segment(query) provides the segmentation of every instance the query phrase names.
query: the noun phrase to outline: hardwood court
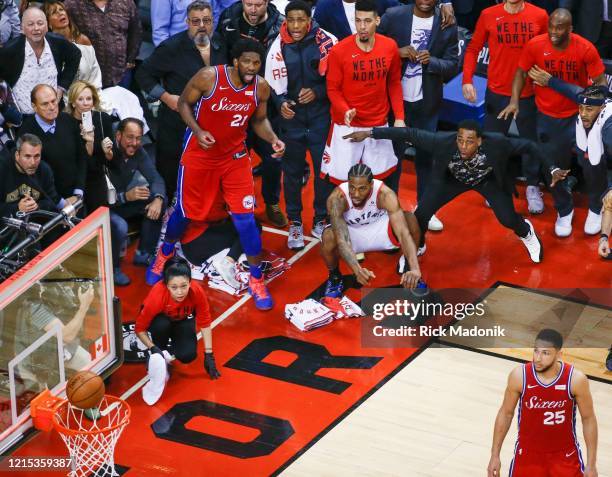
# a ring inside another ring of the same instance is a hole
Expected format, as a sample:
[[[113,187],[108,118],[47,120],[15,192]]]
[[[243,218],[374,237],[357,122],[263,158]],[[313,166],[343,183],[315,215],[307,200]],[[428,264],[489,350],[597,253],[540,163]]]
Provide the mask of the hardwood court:
[[[508,360],[461,349],[432,347],[422,353],[350,415],[315,444],[282,473],[282,477],[334,477],[340,475],[360,476],[461,477],[485,476],[488,464],[494,420],[503,396],[508,374],[518,364]],[[598,469],[600,477],[612,477],[612,390],[609,384],[590,381],[599,427]],[[517,433],[516,417],[502,449],[502,475],[507,475]],[[585,451],[580,420],[578,419],[577,431],[583,451]]]

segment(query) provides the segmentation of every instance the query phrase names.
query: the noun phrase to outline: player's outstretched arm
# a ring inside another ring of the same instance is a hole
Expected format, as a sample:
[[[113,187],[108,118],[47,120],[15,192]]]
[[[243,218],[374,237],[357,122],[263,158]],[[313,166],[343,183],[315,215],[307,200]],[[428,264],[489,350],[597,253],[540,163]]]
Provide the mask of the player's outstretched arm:
[[[348,265],[356,276],[359,283],[363,285],[367,285],[370,279],[376,276],[370,271],[361,267],[355,255],[350,238],[348,226],[343,217],[344,212],[346,212],[348,205],[344,196],[340,189],[336,188],[330,195],[327,202],[327,208],[330,218],[331,225],[336,238],[338,252],[347,265]]]
[[[405,273],[402,277],[402,286],[409,288],[415,288],[421,278],[421,274],[417,256],[417,251],[416,246],[410,233],[404,212],[401,207],[397,195],[387,186],[383,184],[378,197],[378,207],[387,211],[392,229],[399,241],[404,255],[410,266],[410,271]]]
[[[190,79],[185,88],[178,101],[178,111],[182,119],[197,138],[200,146],[205,149],[209,148],[214,144],[215,140],[211,134],[201,129],[194,114],[193,108],[202,96],[208,96],[215,84],[216,76],[216,70],[211,67],[206,67],[201,69]]]
[[[597,477],[598,473],[596,467],[598,432],[597,422],[594,410],[592,398],[587,377],[580,371],[574,369],[571,384],[571,390],[577,403],[581,418],[583,427],[583,434],[587,450],[587,464],[584,473],[584,477]]]
[[[507,434],[513,419],[515,409],[521,394],[523,385],[523,376],[522,367],[517,367],[509,375],[507,387],[505,391],[503,402],[498,412],[495,422],[490,461],[487,470],[487,477],[500,477],[501,465],[500,454],[503,442]]]
[[[270,96],[270,86],[263,78],[259,77],[258,82],[257,93],[258,105],[256,110],[250,121],[250,123],[255,133],[260,137],[272,145],[275,152],[272,156],[277,158],[283,156],[285,149],[285,145],[277,136],[274,132],[272,127],[267,117],[267,102]]]

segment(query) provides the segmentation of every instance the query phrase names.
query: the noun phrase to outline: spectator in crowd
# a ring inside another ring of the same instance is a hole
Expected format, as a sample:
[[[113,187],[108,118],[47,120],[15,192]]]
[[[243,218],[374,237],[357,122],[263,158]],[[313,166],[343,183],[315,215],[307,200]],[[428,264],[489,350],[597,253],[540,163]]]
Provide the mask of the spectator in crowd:
[[[20,134],[30,133],[40,138],[42,142],[42,159],[51,166],[55,180],[57,191],[61,197],[72,203],[84,196],[87,165],[87,156],[81,132],[76,122],[66,112],[59,112],[58,100],[54,90],[50,85],[39,84],[31,92],[31,100],[35,114],[24,118],[22,126],[19,130]]]
[[[415,212],[421,232],[419,255],[425,253],[425,236],[429,219],[436,211],[462,193],[473,190],[482,195],[489,203],[499,222],[505,227],[513,230],[526,247],[532,261],[536,263],[542,262],[543,254],[542,245],[530,221],[523,218],[515,212],[512,195],[515,190],[514,182],[507,172],[507,161],[513,155],[528,152],[535,155],[539,153],[537,145],[530,140],[510,138],[497,133],[482,133],[480,124],[473,120],[464,120],[458,126],[457,132],[439,132],[435,133],[412,128],[377,128],[351,133],[348,137],[355,141],[361,141],[368,137],[395,139],[402,139],[422,148],[432,155],[432,184],[426,191]]]
[[[223,12],[238,0],[214,0],[211,2],[213,10],[212,10],[214,22],[213,23],[216,29],[219,22],[220,17]]]
[[[152,41],[156,47],[162,42],[170,37],[186,30],[187,26],[186,21],[188,10],[191,0],[151,0],[151,7]]]
[[[22,120],[22,115],[15,105],[7,85],[5,81],[0,81],[0,157],[11,158],[12,155],[11,150],[14,145],[14,128],[21,126]]]
[[[110,87],[102,90],[102,75],[95,51],[88,37],[81,33],[66,11],[64,4],[61,0],[49,0],[44,5],[44,9],[51,31],[60,35],[78,47],[81,52],[81,59],[75,79],[86,81],[95,87],[100,98],[100,109],[105,112],[116,115],[121,119],[128,117],[134,117],[144,121],[144,114],[138,98],[134,93],[120,86]],[[145,122],[145,133],[149,130]],[[67,96],[63,100],[67,102]]]
[[[161,229],[163,212],[166,202],[166,194],[163,180],[157,171],[151,159],[141,145],[144,123],[134,118],[128,118],[121,121],[116,132],[113,159],[109,168],[109,177],[117,192],[118,202],[111,207],[111,238],[115,286],[128,286],[131,279],[120,269],[120,249],[127,239],[128,225],[127,220],[136,217],[142,217],[140,242],[133,259],[134,265],[147,266],[155,250]]]
[[[513,82],[510,104],[500,112],[499,117],[505,119],[516,117],[520,110],[519,100],[527,79],[527,72],[535,65],[571,84],[586,87],[591,79],[595,85],[605,85],[604,66],[594,46],[582,37],[572,33],[571,16],[570,11],[557,8],[549,18],[548,33],[537,36],[530,40],[523,50]],[[537,136],[543,156],[547,158],[555,158],[558,166],[563,170],[569,169],[571,158],[571,149],[575,136],[575,124],[578,107],[575,102],[563,96],[550,88],[535,86],[535,100],[538,111],[537,116]],[[551,190],[558,215],[555,225],[555,234],[560,237],[568,237],[572,231],[573,205],[571,190],[565,179],[557,182]]]
[[[311,6],[302,0],[293,0],[286,8],[286,19],[279,36],[273,43],[268,53],[265,76],[272,89],[271,98],[281,116],[279,124],[280,138],[286,145],[286,152],[282,162],[283,172],[283,183],[287,214],[291,222],[287,245],[291,249],[301,249],[305,247],[302,217],[302,181],[306,158],[306,152],[310,151],[314,169],[314,220],[311,234],[317,238],[321,237],[327,215],[326,200],[333,187],[320,177],[321,162],[330,124],[329,103],[326,89],[325,76],[329,51],[336,42],[336,38],[311,21]]]
[[[43,144],[37,136],[30,134],[23,134],[16,140],[16,150],[13,158],[0,158],[0,196],[2,200],[0,204],[0,217],[8,217],[18,212],[28,213],[38,210],[56,211],[60,203],[60,198],[55,188],[53,173],[48,164],[41,160]]]
[[[584,232],[588,235],[595,235],[600,233],[602,224],[601,209],[602,205],[601,198],[608,186],[607,175],[607,167],[612,154],[612,105],[606,101],[607,95],[607,88],[602,86],[590,86],[584,89],[566,82],[556,77],[535,65],[529,71],[529,75],[538,86],[548,87],[562,94],[578,104],[579,113],[576,124],[576,135],[575,140],[578,163],[581,167],[589,199],[589,209],[584,226]],[[553,183],[565,179],[569,171],[558,167],[553,156],[549,161]]]
[[[389,112],[392,108],[396,127],[404,127],[404,111],[401,82],[401,61],[396,43],[388,37],[376,33],[376,29],[380,21],[374,0],[357,0],[355,17],[357,28],[357,34],[346,38],[333,47],[330,54],[327,78],[327,90],[331,105],[332,124],[322,163],[322,174],[336,184],[346,181],[349,169],[355,164],[361,162],[369,166],[377,179],[382,179],[391,175],[397,167],[398,160],[394,153],[392,141],[388,140],[376,140],[369,138],[362,144],[356,144],[343,137],[355,130],[373,127],[386,126]]]
[[[607,59],[612,58],[612,11],[610,2],[607,0],[559,0],[559,6],[570,10],[574,16],[574,32],[588,40],[594,44],[602,58]]]
[[[279,33],[284,17],[269,0],[244,0],[235,3],[222,12],[217,25],[217,30],[223,38],[227,46],[235,45],[240,38],[248,37],[256,40],[262,44],[267,51],[273,41]],[[262,178],[262,193],[266,208],[266,215],[273,225],[284,228],[288,223],[279,206],[281,183],[281,161],[273,157],[274,153],[269,144],[262,140],[250,128],[247,144],[255,150],[262,160],[260,171]],[[277,122],[273,107],[270,102],[268,116],[274,128]],[[260,70],[265,72],[265,57]],[[228,64],[232,62],[232,58],[228,58]]]
[[[31,91],[37,84],[48,84],[56,90],[59,100],[69,87],[76,75],[81,55],[79,50],[74,45],[62,38],[48,34],[47,20],[42,10],[32,7],[25,10],[22,19],[22,28],[23,34],[0,49],[0,78],[4,78],[12,89],[13,98],[22,113],[30,114],[34,112],[30,98]]]
[[[414,5],[403,5],[389,9],[383,16],[377,32],[396,40],[402,62],[402,86],[405,120],[409,126],[433,132],[437,130],[438,115],[443,95],[443,85],[457,73],[458,65],[458,51],[457,28],[453,26],[442,30],[441,25],[442,21],[440,11],[435,9],[435,0],[416,0]],[[417,202],[421,198],[430,181],[431,169],[430,156],[418,148],[415,157],[415,165],[417,180]],[[443,223],[434,215],[428,224],[429,230],[442,230]],[[404,144],[395,150],[399,158],[403,156]]]
[[[510,118],[502,119],[497,116],[507,105],[512,93],[512,84],[521,53],[529,40],[536,36],[547,33],[548,16],[545,11],[523,0],[509,0],[504,3],[487,8],[482,13],[477,23],[472,39],[466,49],[463,70],[463,95],[469,102],[476,102],[477,94],[473,82],[478,56],[485,43],[489,46],[489,65],[487,71],[487,89],[485,95],[485,109],[484,130],[507,134],[512,122]],[[519,103],[519,112],[516,118],[516,125],[521,136],[536,141],[536,109],[533,84],[528,79],[520,96]],[[529,213],[538,214],[544,212],[544,203],[539,187],[542,164],[538,163],[534,157],[524,156],[522,160],[522,171],[527,180],[526,195]]]
[[[78,124],[82,136],[85,141],[85,145],[87,156],[87,171],[85,185],[85,204],[87,213],[91,213],[100,206],[107,206],[107,185],[105,175],[106,164],[113,159],[112,123],[112,119],[107,113],[100,111],[100,100],[96,88],[92,85],[84,81],[74,81],[68,92],[68,99],[67,110]],[[82,124],[82,113],[91,113],[94,131],[85,131]]]
[[[18,9],[14,0],[0,0],[0,47],[4,46],[10,40],[19,36],[21,32],[21,23]]]
[[[602,212],[602,228],[598,248],[599,255],[604,258],[611,258],[610,249],[609,238],[612,231],[612,188],[609,188],[604,196],[602,200],[603,205]]]
[[[80,31],[87,36],[93,45],[102,74],[102,84],[104,88],[117,85],[129,87],[136,58],[138,54],[142,37],[142,29],[136,5],[133,0],[66,0],[65,5],[72,19]]]
[[[225,43],[219,33],[213,33],[212,24],[213,19],[211,5],[200,0],[196,0],[187,7],[187,31],[176,34],[162,43],[141,65],[136,72],[137,81],[150,100],[160,100],[161,104],[158,116],[158,132],[156,144],[156,167],[165,182],[168,198],[173,199],[176,188],[178,169],[182,148],[182,141],[186,127],[177,111],[177,102],[187,83],[202,67],[224,64],[227,59]]]

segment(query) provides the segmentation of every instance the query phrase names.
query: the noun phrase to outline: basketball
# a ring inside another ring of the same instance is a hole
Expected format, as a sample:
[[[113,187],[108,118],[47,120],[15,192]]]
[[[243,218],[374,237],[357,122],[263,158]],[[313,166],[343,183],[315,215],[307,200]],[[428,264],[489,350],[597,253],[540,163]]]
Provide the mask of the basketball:
[[[80,371],[70,378],[66,387],[66,394],[69,401],[72,405],[78,408],[83,409],[95,408],[99,405],[105,393],[105,386],[101,377],[90,371]]]

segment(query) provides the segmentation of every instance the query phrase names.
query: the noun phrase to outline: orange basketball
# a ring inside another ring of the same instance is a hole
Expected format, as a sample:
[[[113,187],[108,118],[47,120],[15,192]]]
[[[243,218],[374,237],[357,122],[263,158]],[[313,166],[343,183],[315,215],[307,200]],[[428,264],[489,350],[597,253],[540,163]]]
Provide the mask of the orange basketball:
[[[82,409],[97,408],[105,394],[105,386],[101,377],[90,371],[80,371],[70,378],[66,386],[66,394],[69,401],[73,406]]]

